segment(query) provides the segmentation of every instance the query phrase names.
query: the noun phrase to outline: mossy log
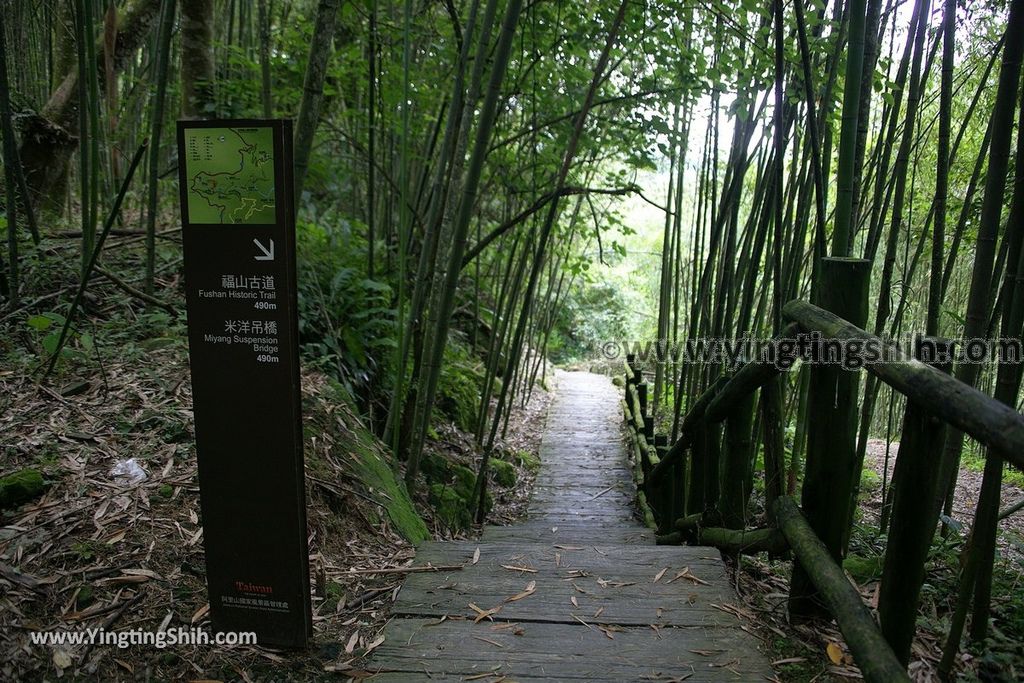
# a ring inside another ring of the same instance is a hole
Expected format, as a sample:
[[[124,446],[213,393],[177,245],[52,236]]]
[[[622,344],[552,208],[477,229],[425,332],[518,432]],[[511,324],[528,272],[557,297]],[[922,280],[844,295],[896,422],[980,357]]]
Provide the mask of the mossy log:
[[[704,527],[699,529],[697,536],[697,545],[713,546],[730,555],[749,554],[757,554],[763,552],[768,552],[774,554],[781,554],[787,550],[788,544],[784,536],[778,529],[770,528],[747,530],[737,530],[720,527]]]
[[[1005,459],[1020,468],[1024,468],[1024,415],[947,374],[911,358],[907,354],[890,344],[885,344],[891,361],[865,364],[866,370],[913,401],[927,407],[929,412],[994,449]],[[835,315],[802,300],[795,300],[786,304],[782,312],[787,319],[798,322],[805,331],[819,331],[823,337],[883,344],[877,337]]]
[[[675,531],[659,537],[659,544],[680,544],[686,541],[696,545],[712,546],[730,555],[751,554],[766,552],[776,555],[784,553],[789,547],[783,535],[777,528],[767,528],[744,530],[736,530],[718,526],[704,525],[715,521],[705,514],[701,513],[677,519],[674,524]]]
[[[682,533],[677,531],[664,534],[656,535],[655,541],[657,545],[682,545],[685,539]]]
[[[776,500],[773,506],[775,519],[787,542],[836,620],[843,635],[865,680],[871,683],[889,683],[899,681],[911,681],[906,671],[883,636],[859,592],[850,582],[808,523],[792,498],[785,496]]]
[[[638,431],[642,432],[644,428],[643,415],[637,390],[637,385],[631,384],[627,386],[628,402],[630,409],[630,422]]]
[[[657,527],[654,515],[643,491],[639,491],[637,495],[637,504],[643,518],[646,526],[653,529]]]
[[[699,512],[678,518],[675,522],[675,528],[680,531],[685,532],[693,532],[697,530],[700,525],[703,518],[703,513]]]

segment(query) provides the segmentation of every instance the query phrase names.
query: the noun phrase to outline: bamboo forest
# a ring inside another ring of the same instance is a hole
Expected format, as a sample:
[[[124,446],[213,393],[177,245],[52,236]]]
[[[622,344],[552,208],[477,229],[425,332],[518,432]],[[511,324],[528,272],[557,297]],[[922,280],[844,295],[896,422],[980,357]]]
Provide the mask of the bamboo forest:
[[[0,0],[0,681],[480,681],[484,683],[655,681],[1024,681],[1024,0],[252,0]]]

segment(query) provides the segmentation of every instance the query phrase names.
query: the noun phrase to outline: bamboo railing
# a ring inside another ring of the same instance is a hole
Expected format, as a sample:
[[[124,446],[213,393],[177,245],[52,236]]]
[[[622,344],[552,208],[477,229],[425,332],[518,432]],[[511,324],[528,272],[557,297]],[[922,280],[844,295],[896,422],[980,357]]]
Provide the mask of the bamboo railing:
[[[623,405],[640,509],[649,525],[657,529],[659,544],[689,543],[715,546],[729,554],[768,552],[776,556],[791,552],[795,562],[788,607],[792,618],[834,616],[866,681],[909,681],[906,671],[914,632],[925,561],[938,521],[941,497],[937,458],[944,424],[962,430],[1009,462],[1024,468],[1024,415],[950,376],[948,366],[933,367],[890,345],[888,361],[864,365],[864,369],[908,398],[895,480],[877,621],[841,568],[859,484],[860,464],[855,458],[857,373],[828,365],[813,365],[809,422],[819,429],[818,441],[809,440],[801,505],[787,495],[765,501],[768,526],[758,529],[728,529],[722,523],[723,496],[735,496],[737,487],[723,487],[719,471],[721,443],[712,430],[730,417],[739,403],[782,373],[769,357],[718,379],[693,401],[680,423],[679,439],[672,445],[654,431],[654,421],[648,412],[647,385],[635,357],[627,356]],[[822,338],[883,345],[883,341],[830,311],[797,299],[782,309],[788,324],[779,337],[816,333]],[[854,400],[847,406],[838,401],[815,401],[814,392],[832,392],[839,383],[854,387]],[[746,499],[737,503],[745,510]]]

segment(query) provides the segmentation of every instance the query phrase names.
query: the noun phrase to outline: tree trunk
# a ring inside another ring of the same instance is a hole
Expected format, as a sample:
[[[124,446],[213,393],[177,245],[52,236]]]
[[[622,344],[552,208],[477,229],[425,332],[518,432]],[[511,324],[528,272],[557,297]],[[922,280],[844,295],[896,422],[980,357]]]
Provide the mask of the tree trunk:
[[[156,216],[158,209],[159,164],[169,66],[171,33],[173,29],[175,10],[175,0],[164,0],[160,20],[154,53],[155,57],[155,79],[152,100],[150,147],[149,153],[147,221],[146,228],[146,270],[144,286],[146,294],[153,294],[155,271],[155,246]]]
[[[214,18],[213,0],[181,0],[181,62],[182,116],[191,119],[212,118],[215,113],[214,85],[215,81],[213,48]]]
[[[39,114],[22,117],[22,143],[20,152],[30,196],[35,205],[52,211],[61,209],[69,162],[78,145],[79,72],[74,65],[61,82]],[[158,15],[161,4],[160,0],[137,0],[121,13],[120,30],[117,36],[113,66],[116,72],[120,72],[148,35],[151,27]],[[98,74],[103,74],[103,46],[99,45],[95,69]]]
[[[303,93],[295,128],[294,158],[295,178],[295,197],[300,203],[315,134],[319,121],[320,108],[323,98],[323,89],[331,44],[340,4],[340,0],[320,0],[317,6],[317,17],[309,53],[303,86]]]

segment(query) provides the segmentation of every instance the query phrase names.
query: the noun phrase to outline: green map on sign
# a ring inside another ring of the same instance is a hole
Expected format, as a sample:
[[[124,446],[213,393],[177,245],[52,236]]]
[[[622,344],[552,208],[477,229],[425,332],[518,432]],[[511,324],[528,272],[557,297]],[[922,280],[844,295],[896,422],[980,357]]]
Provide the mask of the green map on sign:
[[[186,188],[189,222],[193,224],[273,224],[276,220],[273,132],[271,127],[239,127],[235,128],[190,128],[185,130]]]

